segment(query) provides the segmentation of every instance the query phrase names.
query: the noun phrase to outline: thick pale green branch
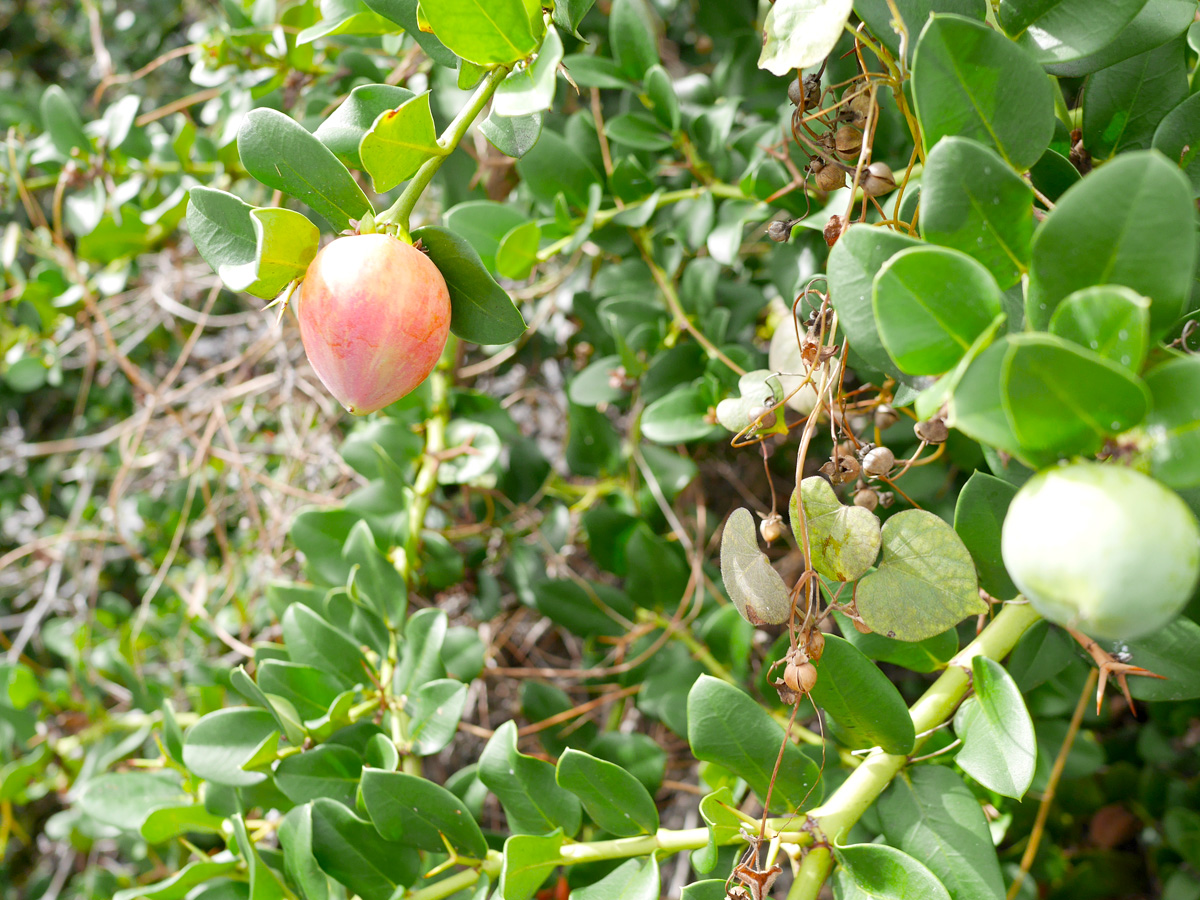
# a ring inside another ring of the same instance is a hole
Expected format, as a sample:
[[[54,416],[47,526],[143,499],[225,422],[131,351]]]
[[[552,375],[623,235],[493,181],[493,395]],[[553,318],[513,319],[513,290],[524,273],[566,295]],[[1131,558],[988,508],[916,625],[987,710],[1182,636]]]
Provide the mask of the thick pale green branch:
[[[1009,653],[1023,633],[1040,617],[1029,604],[1007,604],[973,642],[961,651],[953,662],[909,710],[918,736],[948,721],[972,685],[967,671],[974,656],[1000,659]],[[824,804],[809,813],[809,821],[815,821],[825,841],[838,843],[905,765],[908,757],[876,750],[868,756]],[[788,900],[814,900],[833,863],[828,846],[820,846],[807,853]]]
[[[390,223],[398,225],[406,236],[409,228],[409,217],[419,198],[445,160],[457,146],[509,71],[507,67],[499,67],[490,71],[467,103],[437,140],[439,153],[423,163],[392,206],[375,218],[377,223]]]

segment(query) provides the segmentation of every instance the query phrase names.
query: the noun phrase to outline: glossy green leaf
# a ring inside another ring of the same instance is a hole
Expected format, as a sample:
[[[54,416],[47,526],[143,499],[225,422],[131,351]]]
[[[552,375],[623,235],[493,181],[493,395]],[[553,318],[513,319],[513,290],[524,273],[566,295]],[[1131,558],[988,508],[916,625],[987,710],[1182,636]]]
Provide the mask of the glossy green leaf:
[[[1200,696],[1200,624],[1182,615],[1156,632],[1135,641],[1113,645],[1109,648],[1115,653],[1129,651],[1133,664],[1163,676],[1164,680],[1142,677],[1129,677],[1130,693],[1137,699],[1152,701],[1171,701],[1192,700]]]
[[[323,797],[338,801],[349,808],[354,806],[356,792],[362,768],[362,760],[351,748],[341,745],[330,744],[317,746],[303,753],[289,756],[281,760],[275,771],[275,781],[280,790],[294,803],[300,804]]]
[[[590,162],[558,134],[551,130],[542,134],[520,159],[516,166],[522,182],[541,203],[552,206],[556,196],[561,192],[570,204],[579,209],[586,209],[588,205],[589,185],[601,183],[601,177]]]
[[[1200,94],[1192,94],[1173,109],[1159,122],[1152,140],[1152,148],[1162,153],[1173,163],[1179,166],[1192,185],[1193,196],[1200,196]]]
[[[594,883],[572,891],[572,900],[656,900],[660,896],[661,884],[659,869],[655,855],[652,854],[642,859],[630,859],[618,866],[602,878]]]
[[[355,593],[386,622],[397,623],[403,622],[407,606],[407,588],[403,577],[392,562],[378,548],[368,523],[364,520],[354,526],[343,550],[343,556],[356,567],[353,576]]]
[[[738,395],[721,400],[716,406],[716,416],[719,423],[728,430],[736,434],[750,426],[758,417],[755,411],[761,408],[772,408],[783,402],[784,394],[780,378],[768,369],[758,369],[740,376],[738,383]],[[768,428],[769,419],[764,417],[759,427]]]
[[[557,68],[563,57],[563,46],[555,28],[550,26],[534,61],[527,66],[512,71],[499,86],[494,96],[492,114],[502,117],[513,117],[526,116],[550,109],[553,105],[557,82]]]
[[[952,393],[947,423],[983,444],[998,448],[1009,454],[1019,453],[1017,441],[1005,411],[1001,387],[1002,370],[1009,348],[1009,342],[1006,336],[995,342],[980,354],[966,369]]]
[[[242,767],[254,757],[261,747],[271,746],[278,740],[278,727],[274,717],[265,710],[246,708],[226,708],[204,715],[186,731],[182,753],[184,765],[195,776],[220,784],[236,787],[247,787],[264,781],[267,776],[263,771],[248,771]]]
[[[370,823],[359,818],[345,806],[330,799],[317,799],[312,802],[312,842],[313,854],[321,868],[328,874],[364,900],[389,900],[398,887],[411,885],[418,876],[420,863],[417,850],[385,840]]]
[[[869,659],[892,664],[917,672],[927,673],[942,670],[955,655],[959,646],[957,632],[951,628],[934,637],[915,642],[900,641],[872,633],[861,633],[854,627],[851,619],[834,610],[833,615],[844,638]]]
[[[1001,529],[1009,505],[1018,488],[1008,482],[980,471],[975,471],[960,491],[955,509],[954,529],[972,556],[978,573],[980,586],[992,597],[1005,600],[1014,599],[1019,592],[1009,576],[1002,560],[1000,547]]]
[[[357,220],[372,209],[366,196],[345,167],[323,143],[288,116],[269,108],[257,108],[246,114],[238,133],[238,150],[243,165],[250,174],[267,186],[284,192],[307,204],[339,231],[350,228],[352,220]]]
[[[1037,621],[1022,635],[1008,661],[1007,670],[1022,693],[1027,694],[1034,688],[1054,678],[1075,660],[1071,640],[1059,627],[1051,625],[1044,620]]]
[[[101,774],[90,779],[84,784],[77,800],[79,811],[97,821],[128,832],[138,832],[149,813],[157,807],[175,805],[191,799],[183,789],[178,776],[175,772],[121,772]]]
[[[347,166],[362,169],[363,164],[358,151],[364,136],[372,127],[381,114],[390,110],[395,110],[416,96],[413,91],[397,86],[386,84],[368,84],[354,87],[350,94],[321,124],[313,134]]]
[[[1002,311],[1001,292],[990,272],[982,265],[963,253],[941,247],[925,246],[903,250],[886,262],[874,279],[872,302],[880,337],[884,346],[901,370],[913,375],[936,375],[951,369]]]
[[[656,29],[650,10],[643,0],[613,0],[609,16],[609,35],[613,56],[623,73],[632,79],[639,80],[650,67],[659,63]]]
[[[393,677],[393,690],[398,695],[409,694],[427,682],[444,677],[445,673],[441,658],[441,651],[447,630],[448,620],[445,611],[435,607],[427,607],[416,612],[404,623],[402,650]]]
[[[502,867],[499,882],[499,896],[505,900],[531,900],[549,875],[562,861],[560,852],[566,840],[560,828],[548,834],[514,834],[505,841]]]
[[[1033,228],[1032,204],[1033,194],[1028,185],[990,148],[969,139],[947,136],[938,141],[927,157],[921,184],[919,226],[924,238],[933,243],[963,252],[980,262],[990,271],[1002,290],[1016,283],[1029,266]]]
[[[857,608],[864,622],[876,633],[901,640],[917,641],[935,636],[967,617],[985,612],[988,606],[979,596],[974,564],[968,550],[951,526],[928,511],[911,509],[894,514],[884,524],[882,530],[882,557],[877,569],[859,580],[856,593]]]
[[[421,9],[433,31],[445,46],[464,59],[481,66],[502,65],[514,62],[532,54],[537,48],[542,35],[541,16],[537,17],[537,32],[532,18],[521,0],[439,0],[422,4]]]
[[[542,113],[534,113],[526,116],[507,118],[489,114],[479,125],[480,131],[490,143],[507,156],[521,159],[537,142],[542,132]]]
[[[826,578],[842,582],[857,581],[875,563],[881,544],[880,520],[870,511],[864,508],[842,504],[827,481],[819,476],[811,476],[802,480],[799,491],[794,491],[789,506],[791,527],[798,543],[803,547],[803,532],[798,504],[802,501],[813,568]]]
[[[1050,74],[1058,76],[1080,76],[1104,69],[1131,57],[1147,52],[1187,32],[1189,25],[1194,21],[1195,9],[1193,0],[1148,0],[1115,38],[1095,52],[1060,63],[1045,63],[1044,67]]]
[[[325,0],[320,4],[322,16],[320,20],[300,32],[295,39],[297,45],[304,45],[323,37],[339,35],[368,35],[387,34],[395,30],[392,22],[376,13],[360,0]]]
[[[580,636],[604,635],[615,638],[627,633],[630,622],[635,613],[634,604],[627,594],[609,585],[598,583],[583,584],[569,579],[548,579],[533,585],[534,602],[539,612]]]
[[[213,862],[201,861],[188,863],[168,878],[153,883],[120,890],[113,894],[113,900],[178,900],[186,895],[194,888],[233,871],[238,865],[238,861],[234,859]]]
[[[1029,172],[1030,180],[1033,186],[1052,202],[1056,203],[1063,194],[1079,181],[1081,177],[1079,172],[1067,157],[1052,150],[1047,150]]]
[[[481,830],[464,802],[445,788],[426,779],[405,773],[368,768],[362,772],[362,797],[372,822],[384,839],[432,852],[444,851],[443,836],[458,853],[481,860],[487,853],[487,845]]]
[[[735,510],[726,521],[721,538],[721,574],[725,588],[738,611],[751,625],[782,624],[791,618],[793,605],[789,592],[782,579],[758,545],[758,532],[749,510],[743,507]]]
[[[681,123],[681,114],[678,99],[670,76],[661,65],[654,65],[646,72],[644,83],[646,94],[650,101],[653,114],[662,126],[673,132],[678,131]]]
[[[481,344],[501,344],[513,341],[525,331],[525,322],[509,295],[499,286],[485,268],[478,255],[467,241],[447,229],[436,226],[426,226],[413,231],[414,240],[420,240],[424,248],[445,279],[451,296],[451,330],[462,339]]]
[[[1150,395],[1144,383],[1122,366],[1088,350],[1051,335],[1033,333],[1011,337],[1001,373],[1003,407],[1020,447],[1034,457],[1096,453],[1108,435],[1117,434],[1142,421],[1149,407]]]
[[[348,509],[334,508],[311,508],[302,511],[294,518],[289,533],[289,539],[304,555],[305,570],[312,580],[320,584],[341,586],[345,584],[349,576],[351,565],[343,556],[343,547],[354,525],[361,519],[361,515]]]
[[[615,116],[606,123],[605,132],[610,141],[634,149],[654,152],[669,149],[673,143],[672,137],[664,131],[663,126],[653,117],[643,112],[631,112]]]
[[[283,854],[284,870],[290,884],[295,885],[302,900],[329,900],[329,881],[313,855],[312,832],[312,807],[310,803],[292,809],[283,818],[278,828],[279,845]]]
[[[946,15],[933,17],[919,35],[912,66],[912,88],[922,140],[928,153],[943,136],[954,135],[972,139],[997,151],[1013,168],[1024,172],[1036,162],[1049,145],[1054,132],[1054,111],[1052,86],[1037,64],[1010,40],[980,22],[958,16]]]
[[[151,844],[161,844],[183,835],[198,833],[220,834],[225,821],[223,817],[212,814],[202,804],[190,803],[182,805],[157,806],[149,810],[139,829],[141,837]]]
[[[904,24],[904,28],[908,36],[906,62],[911,63],[917,37],[932,13],[951,13],[983,22],[985,16],[987,0],[892,0]],[[900,37],[892,25],[893,13],[888,0],[856,0],[853,11],[867,26],[870,31],[896,58],[900,55]]]
[[[1077,291],[1066,297],[1056,309],[1048,325],[1051,333],[1086,348],[1136,373],[1140,370],[1148,349],[1149,312],[1150,301],[1129,289],[1115,285],[1102,285]]]
[[[722,766],[745,780],[760,798],[765,798],[776,759],[783,745],[783,759],[772,793],[772,810],[795,810],[806,800],[819,801],[818,792],[809,793],[819,778],[818,766],[785,737],[783,730],[760,705],[738,688],[704,674],[696,681],[687,697],[688,742],[696,758]]]
[[[1113,41],[1134,18],[1147,0],[1113,0],[1099,5],[1088,0],[1002,0],[997,10],[1000,26],[1040,63],[1064,65],[1082,59],[1100,50]]]
[[[839,326],[847,337],[852,352],[874,369],[889,374],[896,374],[895,363],[884,348],[878,332],[872,301],[873,281],[876,274],[886,261],[902,250],[922,246],[918,240],[888,229],[853,224],[839,239],[830,252],[827,267],[831,303],[838,314]]]
[[[778,0],[768,11],[764,26],[764,40],[757,66],[779,76],[786,76],[797,70],[821,63],[837,44],[854,6],[851,0]]]
[[[1028,789],[1034,775],[1037,753],[1036,740],[1032,723],[1019,689],[1004,667],[995,661],[981,655],[972,659],[972,684],[975,694],[958,707],[954,719],[954,731],[963,743],[955,758],[959,767],[977,782],[992,791],[1019,800]]]
[[[642,431],[644,437],[659,444],[677,444],[698,440],[712,436],[717,427],[710,418],[710,404],[703,392],[698,387],[684,386],[676,389],[649,404],[643,412]]]
[[[978,801],[954,771],[946,766],[926,766],[904,770],[877,803],[887,844],[922,862],[946,888],[955,900],[996,900],[1004,896],[1004,886],[986,818]]]
[[[484,748],[479,760],[479,778],[497,797],[504,809],[510,830],[515,833],[542,834],[561,827],[567,835],[574,835],[581,825],[581,810],[578,798],[556,784],[554,769],[550,764],[518,752],[516,743],[517,731],[515,723],[509,721],[500,726]]]
[[[497,248],[495,260],[497,274],[515,280],[522,280],[528,278],[537,262],[541,236],[541,229],[537,222],[525,221],[508,231],[502,238]]]
[[[231,823],[236,845],[248,870],[249,896],[250,900],[285,900],[288,893],[274,872],[263,861],[258,852],[258,847],[250,840],[242,813],[238,813],[231,817]]]
[[[371,176],[374,190],[378,193],[389,191],[413,176],[424,162],[444,152],[438,144],[435,126],[429,104],[431,94],[427,91],[404,102],[396,108],[381,112],[361,139],[358,150],[363,169]]]
[[[289,283],[304,276],[308,266],[317,253],[320,236],[319,229],[307,218],[298,212],[281,208],[259,208],[250,210],[249,214],[255,239],[254,257],[241,264],[224,264],[217,267],[217,274],[230,290],[244,291],[262,299],[272,299],[285,289]]]
[[[1167,114],[1188,96],[1188,70],[1186,65],[1184,36],[1181,32],[1176,39],[1099,71],[1089,78],[1084,95],[1082,129],[1084,143],[1093,158],[1102,159],[1122,151],[1149,148],[1158,125]]]
[[[304,720],[314,719],[323,715],[341,692],[344,684],[338,677],[315,667],[281,660],[270,659],[260,663],[256,673],[257,686],[269,697],[280,697],[289,703]]]
[[[591,819],[602,829],[619,837],[656,833],[659,823],[658,813],[652,797],[636,778],[620,766],[568,747],[559,758],[556,770],[557,783],[577,796]]]
[[[412,754],[426,756],[439,752],[448,745],[456,733],[467,700],[467,685],[454,679],[436,679],[420,686],[408,699],[404,709],[410,720],[406,732]]]
[[[40,109],[42,125],[55,149],[69,158],[75,150],[86,156],[91,150],[89,138],[84,130],[82,121],[76,108],[61,86],[52,83],[44,91],[40,100]]]
[[[907,900],[918,897],[934,900],[951,900],[945,887],[927,867],[902,851],[884,844],[857,844],[832,848],[838,867],[833,876],[834,897],[838,900]]]
[[[854,750],[880,746],[889,754],[906,754],[912,751],[915,741],[915,731],[907,705],[897,689],[883,672],[850,642],[833,635],[827,635],[816,682],[811,692],[811,699],[835,719],[845,742]]]
[[[1149,461],[1151,475],[1174,489],[1179,490],[1200,486],[1200,358],[1189,356],[1168,360],[1147,373],[1145,381],[1152,395],[1151,409],[1144,424],[1146,439],[1145,454]]]
[[[471,200],[454,206],[443,215],[443,221],[446,228],[467,241],[475,249],[484,265],[491,270],[496,271],[496,254],[505,235],[521,225],[530,223],[528,218],[520,209],[490,200]]]
[[[584,17],[594,4],[595,0],[560,0],[554,4],[553,21],[556,26],[569,34],[578,36],[577,30]]]
[[[311,609],[299,604],[294,604],[287,609],[281,623],[284,640],[293,661],[312,666],[342,679],[344,686],[367,682],[363,656],[358,644],[345,632],[331,625]]]
[[[441,42],[434,34],[421,30],[418,19],[418,0],[361,0],[365,5],[381,15],[400,25],[403,29],[421,48],[430,59],[439,65],[453,68],[459,63],[456,55]]]
[[[693,852],[692,863],[698,873],[710,873],[717,863],[719,847],[726,845],[739,833],[742,820],[735,813],[736,806],[733,801],[730,788],[725,786],[703,797],[699,804],[699,811],[708,831],[708,840],[706,846]]]
[[[1151,299],[1150,320],[1152,337],[1160,335],[1177,320],[1191,291],[1196,254],[1193,220],[1195,216],[1190,185],[1176,165],[1151,152],[1126,153],[1090,174],[1067,192],[1035,233],[1025,318],[1033,328],[1045,329],[1059,302],[1078,289],[1099,284],[1122,284]]]

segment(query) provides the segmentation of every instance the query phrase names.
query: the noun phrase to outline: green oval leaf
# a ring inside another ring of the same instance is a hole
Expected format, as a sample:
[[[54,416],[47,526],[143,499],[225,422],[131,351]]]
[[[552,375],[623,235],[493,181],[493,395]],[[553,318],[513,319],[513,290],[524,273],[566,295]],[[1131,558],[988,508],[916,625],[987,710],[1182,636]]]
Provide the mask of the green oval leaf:
[[[527,57],[537,49],[542,33],[542,18],[539,10],[536,17],[531,16],[522,0],[437,0],[422,5],[421,9],[433,31],[445,46],[461,57],[480,66],[504,65]]]
[[[1150,472],[1155,478],[1177,490],[1200,486],[1200,357],[1190,356],[1169,360],[1151,370],[1144,378],[1153,398],[1150,412],[1145,421],[1147,444],[1144,451],[1149,460]]]
[[[102,774],[88,779],[77,797],[79,811],[99,822],[129,832],[137,832],[154,808],[174,805],[191,799],[182,787],[177,772],[119,772]]]
[[[621,71],[632,79],[641,80],[648,69],[659,63],[656,30],[652,15],[644,0],[613,0],[609,16],[609,35],[612,54]]]
[[[913,375],[936,375],[951,369],[1002,311],[1001,292],[990,272],[982,265],[963,253],[941,247],[925,246],[904,250],[889,259],[874,278],[872,301],[879,333],[884,345],[901,370]]]
[[[641,424],[643,436],[649,440],[662,444],[672,444],[685,443],[710,437],[718,427],[710,419],[711,405],[704,391],[694,386],[682,386],[659,398],[647,406],[643,412]]]
[[[1001,556],[1001,529],[1008,507],[1018,487],[996,477],[976,470],[961,490],[955,507],[954,528],[973,558],[979,577],[980,586],[991,596],[998,599],[1014,599],[1019,592],[1007,572]]]
[[[654,834],[659,826],[658,812],[652,797],[638,779],[618,765],[569,747],[560,757],[556,769],[556,782],[579,797],[585,811],[600,828],[619,837],[629,837],[641,834]]]
[[[492,114],[501,117],[519,117],[538,113],[552,108],[557,84],[557,68],[563,57],[563,46],[556,30],[550,26],[534,61],[529,65],[513,70],[501,83],[494,95]]]
[[[642,859],[631,859],[621,864],[599,880],[590,885],[572,890],[573,900],[656,900],[661,894],[661,881],[656,857],[652,854]]]
[[[1021,449],[1033,457],[1049,459],[1098,452],[1107,436],[1117,434],[1141,422],[1149,408],[1150,394],[1144,383],[1125,368],[1090,351],[1049,334],[1030,333],[1010,337],[1001,372],[1002,405]]]
[[[345,167],[325,145],[300,125],[284,114],[269,108],[260,108],[249,111],[239,129],[237,141],[240,158],[247,171],[264,185],[287,193],[305,203],[339,231],[351,228],[351,220],[357,220],[372,210],[369,200]]]
[[[521,158],[537,143],[542,131],[542,113],[534,113],[526,116],[507,118],[489,114],[479,125],[480,131],[488,141],[505,155],[515,158]]]
[[[510,721],[500,726],[484,748],[479,760],[478,775],[483,784],[497,796],[504,810],[509,828],[512,832],[539,835],[561,827],[566,834],[575,835],[581,823],[581,808],[577,798],[556,783],[554,768],[550,764],[518,752],[516,743],[517,731],[516,724]]]
[[[496,271],[500,276],[516,280],[523,280],[528,277],[537,263],[541,236],[541,227],[535,221],[526,221],[515,226],[502,237],[496,251],[495,261]]]
[[[1045,329],[1059,302],[1076,290],[1098,284],[1121,284],[1150,299],[1151,336],[1161,335],[1182,313],[1192,288],[1196,253],[1192,188],[1177,166],[1153,152],[1134,152],[1123,155],[1093,172],[1065,193],[1035,232],[1025,318],[1033,328]]]
[[[1051,333],[1093,351],[1102,357],[1117,363],[1135,373],[1140,370],[1148,349],[1148,338],[1150,301],[1127,288],[1115,285],[1102,285],[1077,291],[1065,297],[1056,309],[1048,325]]]
[[[281,760],[275,771],[275,784],[293,803],[300,804],[323,797],[338,801],[348,807],[353,807],[362,769],[362,760],[354,750],[343,745],[329,744],[315,747],[303,753],[289,756]]]
[[[40,100],[40,109],[43,127],[48,134],[55,149],[69,158],[76,149],[83,155],[90,153],[91,148],[89,140],[78,112],[62,87],[56,84],[50,84],[44,91]]]
[[[1081,60],[1103,48],[1116,38],[1145,4],[1146,0],[1114,0],[1101,4],[1086,0],[1058,0],[1054,3],[1043,0],[1006,0],[997,7],[1000,26],[1040,63],[1061,65]]]
[[[1134,18],[1110,41],[1094,53],[1077,57],[1061,63],[1044,63],[1044,67],[1051,75],[1075,77],[1095,72],[1162,45],[1177,36],[1186,33],[1195,16],[1194,0],[1147,0]]]
[[[987,821],[979,802],[955,772],[946,766],[929,765],[908,769],[893,781],[891,787],[877,802],[887,844],[923,862],[956,900],[995,900],[1004,896],[1004,885]]]
[[[852,749],[861,749],[879,746],[889,754],[906,754],[912,751],[915,741],[915,730],[907,705],[897,689],[878,667],[848,641],[833,635],[827,635],[818,670],[818,678],[811,692],[812,701],[822,707],[836,720],[842,737]]]
[[[817,790],[807,796],[820,777],[816,764],[787,739],[781,726],[760,706],[739,688],[707,675],[702,675],[690,689],[687,700],[688,740],[695,758],[722,766],[745,780],[760,798],[765,798],[776,759],[783,745],[784,755],[772,793],[772,810],[787,811],[798,809],[807,797],[815,804],[819,799]]]
[[[832,848],[839,867],[832,876],[836,900],[909,900],[918,896],[930,900],[951,900],[945,887],[930,870],[915,859],[895,848],[882,844],[860,844]]]
[[[481,830],[464,802],[445,788],[426,779],[404,773],[367,768],[362,771],[361,783],[363,802],[374,826],[383,838],[431,852],[444,852],[443,837],[458,853],[481,860],[487,854],[487,843]]]
[[[955,758],[956,763],[979,784],[1004,796],[1020,799],[1032,784],[1037,758],[1036,739],[1031,718],[1015,682],[998,662],[978,654],[972,660],[974,695],[960,706],[954,717],[954,731],[964,743]]]
[[[783,581],[757,543],[757,531],[750,511],[739,507],[728,517],[723,530],[721,544],[721,572],[724,585],[739,613],[752,625],[779,624],[789,621],[792,613],[792,603],[789,592]]]
[[[420,861],[416,850],[385,840],[370,823],[359,818],[348,808],[332,800],[318,799],[312,802],[312,848],[314,857],[325,872],[365,900],[388,900],[400,886],[410,886],[419,874]]]
[[[512,835],[504,843],[503,863],[499,880],[499,894],[502,900],[531,900],[549,875],[562,862],[561,849],[567,841],[560,828],[549,834]]]
[[[852,0],[777,0],[768,12],[764,25],[764,40],[757,66],[779,76],[791,75],[794,70],[803,69],[820,63],[828,56],[841,37],[853,7]]]
[[[249,212],[255,243],[253,258],[241,264],[221,264],[216,273],[230,290],[242,290],[261,299],[272,299],[285,289],[289,283],[304,276],[308,266],[317,253],[320,236],[318,227],[300,213],[282,208],[254,208]]]
[[[1054,132],[1053,88],[1039,65],[1011,41],[979,21],[952,15],[938,15],[930,19],[917,41],[912,70],[912,89],[924,147],[929,151],[946,135],[959,135],[993,148],[1018,171],[1028,170],[1049,146]]]
[[[378,193],[386,192],[412,177],[425,161],[446,152],[438,145],[436,131],[430,107],[431,92],[427,91],[406,101],[396,108],[381,112],[361,139],[358,150],[363,169],[371,176],[374,190]]]
[[[1200,694],[1200,625],[1183,615],[1152,634],[1133,642],[1110,645],[1113,652],[1129,651],[1132,663],[1164,677],[1164,680],[1133,676],[1129,681],[1130,692],[1135,698],[1151,701],[1176,701],[1196,699]]]
[[[1162,153],[1173,163],[1179,166],[1191,183],[1194,196],[1200,196],[1200,94],[1192,94],[1167,114],[1157,126],[1152,141],[1152,147]]]
[[[1082,133],[1085,146],[1094,159],[1103,159],[1122,151],[1150,148],[1157,126],[1167,114],[1188,96],[1188,70],[1185,58],[1186,43],[1182,31],[1174,40],[1097,72],[1088,79],[1083,101]]]
[[[248,771],[241,768],[255,757],[260,748],[277,743],[279,731],[274,716],[265,710],[246,708],[229,708],[215,711],[200,718],[185,734],[182,757],[184,765],[196,776],[220,784],[244,788],[266,780],[266,773],[259,771]]]
[[[413,91],[397,86],[385,84],[370,84],[356,86],[347,98],[321,124],[313,134],[347,166],[362,169],[363,163],[359,154],[359,147],[365,135],[384,112],[397,109],[416,96]]]
[[[921,184],[919,225],[923,237],[930,242],[965,253],[983,264],[993,275],[1002,290],[1012,286],[1028,268],[1033,230],[1032,191],[995,151],[970,139],[948,136],[939,140],[927,157]]]
[[[877,569],[860,580],[855,594],[858,611],[864,622],[875,632],[898,640],[917,641],[936,636],[968,616],[985,612],[988,606],[979,596],[975,568],[969,552],[951,526],[932,513],[914,509],[897,512],[885,522],[882,529],[882,558]]]
[[[957,652],[959,643],[956,631],[951,628],[934,637],[915,642],[898,641],[873,633],[861,633],[854,627],[851,619],[835,610],[833,616],[846,640],[859,650],[869,659],[903,667],[911,671],[925,673],[938,671],[944,668]]]
[[[284,642],[293,661],[312,666],[342,679],[345,687],[367,681],[364,661],[359,645],[346,633],[330,624],[311,608],[298,604],[292,604],[285,613],[281,623]]]
[[[451,330],[461,339],[480,344],[501,344],[513,341],[524,333],[526,326],[523,318],[510,297],[494,280],[471,245],[464,239],[445,228],[426,226],[413,231],[413,240],[419,240],[445,280],[451,296]]]
[[[793,492],[789,505],[791,527],[798,543],[803,547],[803,532],[798,504],[802,502],[809,535],[809,547],[812,566],[820,574],[835,581],[850,582],[861,578],[875,562],[881,545],[880,520],[868,509],[841,504],[828,481],[818,476],[810,476],[802,481],[799,490]]]

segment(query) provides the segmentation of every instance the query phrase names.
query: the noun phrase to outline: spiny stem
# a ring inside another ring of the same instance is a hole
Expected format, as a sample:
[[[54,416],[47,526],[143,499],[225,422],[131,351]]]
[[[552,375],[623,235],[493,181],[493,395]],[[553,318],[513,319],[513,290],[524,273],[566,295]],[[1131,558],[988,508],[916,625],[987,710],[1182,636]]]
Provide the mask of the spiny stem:
[[[423,163],[396,201],[385,211],[376,217],[376,222],[395,224],[399,226],[403,234],[407,234],[409,227],[409,217],[419,198],[445,160],[456,147],[500,84],[508,74],[510,68],[501,66],[491,70],[467,103],[437,140],[438,154]]]

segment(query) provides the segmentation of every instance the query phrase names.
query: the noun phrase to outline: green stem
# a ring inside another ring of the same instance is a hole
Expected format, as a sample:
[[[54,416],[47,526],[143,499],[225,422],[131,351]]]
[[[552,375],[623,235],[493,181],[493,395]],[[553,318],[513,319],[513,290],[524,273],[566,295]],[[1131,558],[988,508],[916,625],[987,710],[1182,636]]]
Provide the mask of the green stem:
[[[376,223],[391,223],[399,226],[404,234],[408,233],[410,215],[416,203],[444,161],[457,146],[471,125],[509,72],[508,68],[503,66],[492,69],[460,112],[437,140],[439,153],[423,163],[396,201],[385,211],[376,217]]]
[[[696,199],[706,194],[729,199],[750,199],[736,186],[718,182],[705,185],[698,185],[688,188],[663,193],[658,197],[657,208],[690,199]],[[537,260],[543,263],[564,250],[574,240],[574,235],[568,235],[538,251]],[[597,211],[593,221],[593,230],[608,224],[619,214],[630,207],[615,207]]]
[[[415,581],[421,531],[436,486],[441,453],[446,449],[445,438],[450,413],[448,398],[450,379],[457,348],[457,338],[451,334],[439,362],[429,378],[432,399],[430,415],[426,423],[424,456],[414,484],[408,519],[408,532],[405,543],[403,565],[403,573],[410,586]]]
[[[969,691],[971,683],[968,671],[973,657],[980,656],[999,659],[1008,654],[1021,636],[1040,616],[1029,604],[1008,604],[976,638],[956,656],[950,665],[909,711],[918,735],[928,732],[948,720]],[[906,764],[907,756],[888,754],[878,748],[866,757],[862,765],[855,769],[824,804],[809,812],[809,819],[817,821],[825,843],[836,845]],[[815,900],[832,866],[832,857],[826,846],[807,853],[797,877],[797,887],[789,892],[788,900]],[[924,742],[919,738],[914,750]]]

